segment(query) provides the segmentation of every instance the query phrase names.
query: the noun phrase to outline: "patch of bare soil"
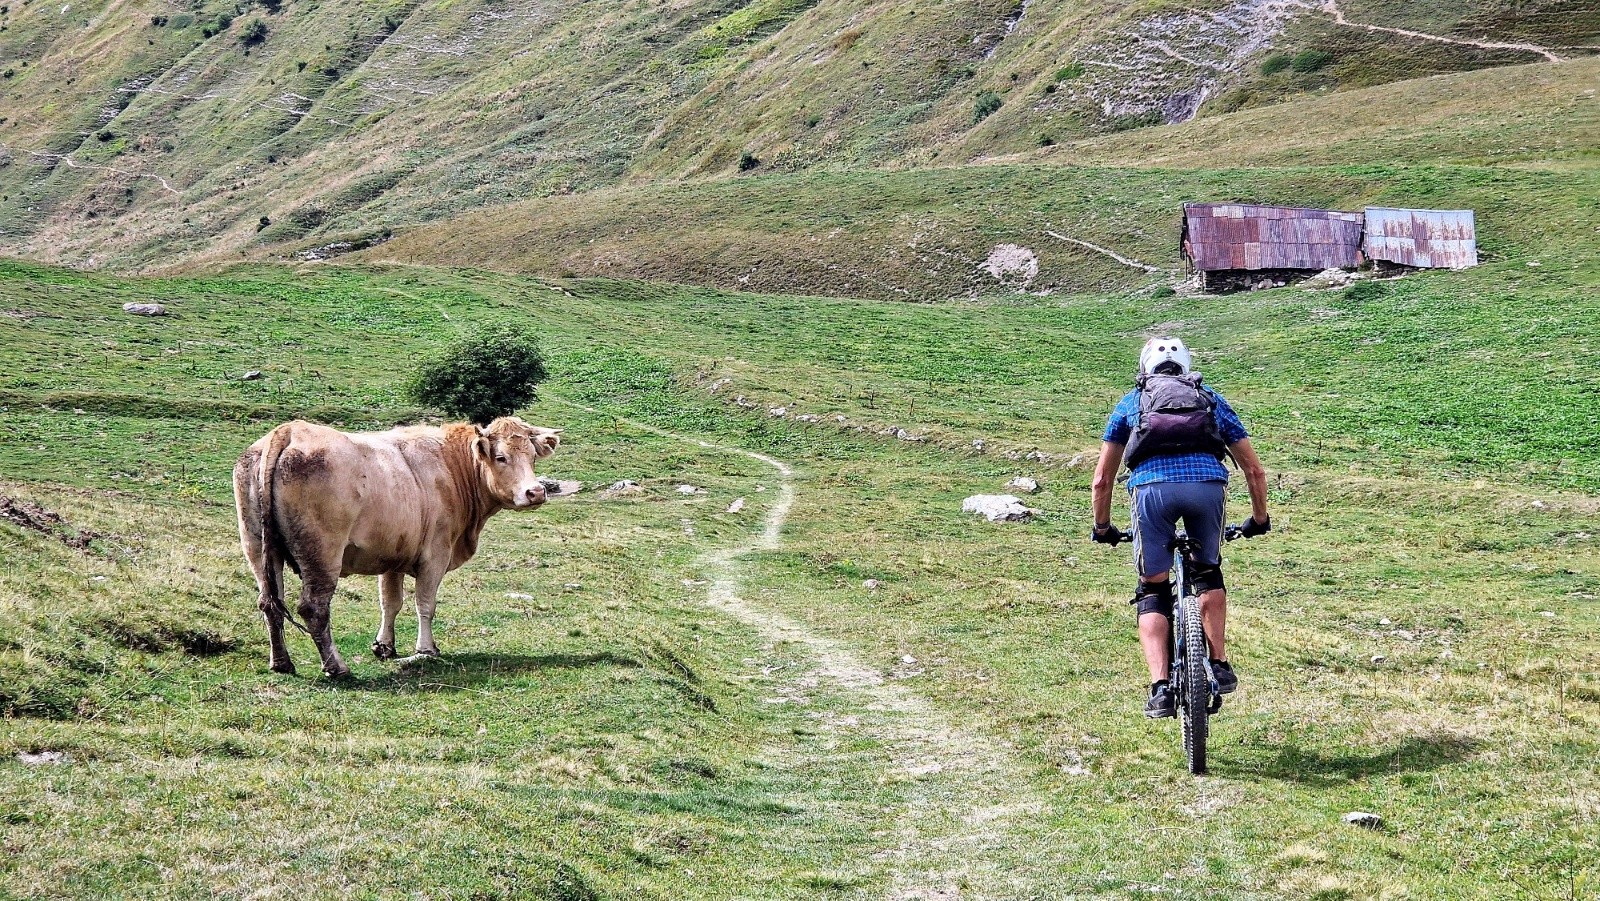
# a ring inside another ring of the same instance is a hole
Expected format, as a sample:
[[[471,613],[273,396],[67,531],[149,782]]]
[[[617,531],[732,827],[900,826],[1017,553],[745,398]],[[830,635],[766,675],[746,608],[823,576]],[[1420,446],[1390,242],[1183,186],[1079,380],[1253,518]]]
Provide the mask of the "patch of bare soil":
[[[94,540],[110,538],[106,534],[87,529],[76,528],[59,514],[31,502],[17,500],[0,494],[0,519],[53,538],[76,550],[87,551]]]

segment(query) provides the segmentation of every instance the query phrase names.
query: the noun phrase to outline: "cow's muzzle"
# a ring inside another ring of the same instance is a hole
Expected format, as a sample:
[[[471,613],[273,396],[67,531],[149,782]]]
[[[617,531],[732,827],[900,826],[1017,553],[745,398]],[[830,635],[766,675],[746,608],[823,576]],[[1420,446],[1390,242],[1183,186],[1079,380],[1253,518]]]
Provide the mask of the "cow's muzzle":
[[[525,490],[522,497],[518,499],[517,507],[524,508],[537,506],[545,502],[547,495],[546,490],[542,484],[538,484]]]

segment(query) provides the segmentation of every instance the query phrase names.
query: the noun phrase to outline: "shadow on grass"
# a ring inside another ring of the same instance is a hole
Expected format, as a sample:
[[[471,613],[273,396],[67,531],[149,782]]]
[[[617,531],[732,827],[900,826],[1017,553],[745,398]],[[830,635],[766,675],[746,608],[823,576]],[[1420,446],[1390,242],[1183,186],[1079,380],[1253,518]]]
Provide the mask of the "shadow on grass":
[[[1229,760],[1226,754],[1213,755],[1211,765],[1212,774],[1238,778],[1276,779],[1314,785],[1332,785],[1366,778],[1377,775],[1427,771],[1471,759],[1480,744],[1478,740],[1446,733],[1407,737],[1390,747],[1370,752],[1353,749],[1326,752],[1287,742],[1272,746],[1256,746],[1272,756],[1251,755],[1244,760]]]
[[[642,668],[644,664],[636,658],[610,651],[598,651],[589,653],[511,654],[473,652],[430,658],[412,658],[394,664],[391,671],[352,676],[338,682],[340,688],[376,691],[403,691],[422,690],[433,691],[474,690],[477,686],[496,680],[532,673],[611,666],[629,668]]]

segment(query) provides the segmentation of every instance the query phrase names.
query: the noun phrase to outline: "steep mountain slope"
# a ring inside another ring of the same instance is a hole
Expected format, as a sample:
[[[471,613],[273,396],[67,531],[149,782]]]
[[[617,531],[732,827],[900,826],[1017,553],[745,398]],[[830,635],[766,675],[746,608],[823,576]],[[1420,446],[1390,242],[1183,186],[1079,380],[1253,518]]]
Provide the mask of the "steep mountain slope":
[[[26,0],[0,10],[0,251],[90,265],[152,266],[205,254],[280,252],[344,238],[372,240],[386,229],[525,198],[566,194],[611,185],[819,168],[944,164],[1319,91],[1437,72],[1579,55],[1600,29],[1600,12],[1578,0],[1536,0],[1505,8],[1496,0],[1384,6],[1366,1],[1243,0],[1206,7],[1123,0],[945,0],[920,4],[831,0],[686,0],[682,2],[352,2],[260,0],[255,6],[202,0],[158,6],[112,0],[59,6]]]
[[[808,172],[599,190],[571,196],[533,199],[403,231],[392,241],[365,253],[369,259],[568,275],[642,278],[749,289],[923,300],[999,290],[1072,291],[1167,284],[1180,274],[1178,207],[1186,200],[1234,200],[1357,209],[1366,204],[1476,209],[1485,261],[1553,254],[1595,260],[1583,242],[1600,224],[1590,198],[1600,194],[1594,148],[1600,147],[1600,59],[1555,66],[1525,66],[1454,75],[1235,113],[1183,125],[1133,131],[1020,154],[1002,163],[924,169]],[[985,266],[996,247],[1020,247],[1037,271],[1000,279]]]

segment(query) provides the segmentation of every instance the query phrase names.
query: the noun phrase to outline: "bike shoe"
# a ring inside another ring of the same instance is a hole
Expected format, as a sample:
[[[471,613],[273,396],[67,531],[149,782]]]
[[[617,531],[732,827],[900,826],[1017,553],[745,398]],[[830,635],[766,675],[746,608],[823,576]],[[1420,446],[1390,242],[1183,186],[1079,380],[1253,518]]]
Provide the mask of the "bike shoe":
[[[1152,685],[1149,698],[1146,703],[1144,709],[1145,717],[1153,719],[1174,717],[1176,713],[1175,702],[1172,691],[1168,682],[1164,680]]]
[[[1214,677],[1218,685],[1218,689],[1221,694],[1231,693],[1238,688],[1238,677],[1233,671],[1229,663],[1212,659],[1210,663]]]

